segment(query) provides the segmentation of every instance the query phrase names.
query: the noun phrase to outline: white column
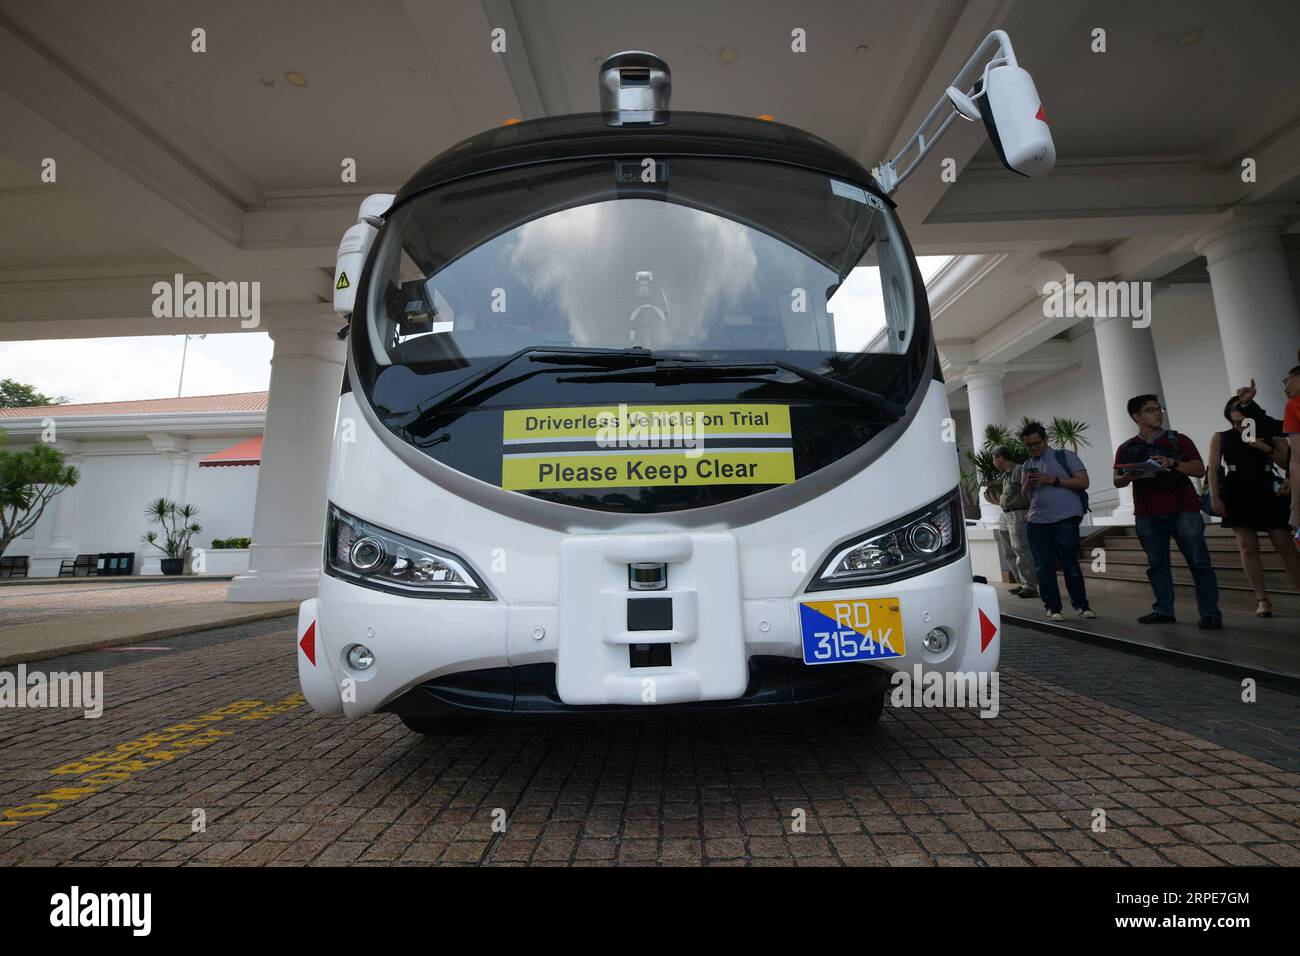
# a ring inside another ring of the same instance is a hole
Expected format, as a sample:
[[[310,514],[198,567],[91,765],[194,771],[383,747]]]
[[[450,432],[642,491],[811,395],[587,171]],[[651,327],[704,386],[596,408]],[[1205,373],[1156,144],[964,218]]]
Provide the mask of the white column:
[[[148,436],[154,447],[169,463],[169,476],[165,498],[179,506],[186,503],[185,496],[187,491],[188,469],[193,456],[188,450],[188,442],[184,437],[163,433],[149,433]]]
[[[1006,371],[1000,368],[975,366],[965,374],[964,379],[967,388],[972,432],[973,451],[978,452],[983,444],[986,427],[991,424],[1005,424],[1006,415],[1002,383]],[[981,487],[980,504],[982,522],[997,524],[1001,517],[1000,506],[986,501]]]
[[[1281,380],[1297,360],[1297,348],[1300,343],[1300,311],[1288,270],[1282,239],[1285,222],[1275,217],[1238,220],[1211,232],[1196,243],[1196,251],[1206,258],[1230,388],[1246,385],[1253,376],[1263,395],[1279,395]]]
[[[345,355],[345,344],[337,338],[339,320],[331,315],[318,321],[308,319],[273,323],[270,333],[274,346],[262,459],[259,472],[249,571],[233,579],[227,600],[238,602],[277,601],[305,599],[316,594],[323,537],[327,475]]]
[[[63,489],[53,500],[52,505],[54,509],[52,532],[48,552],[71,555],[76,555],[76,515],[78,486]],[[81,472],[84,460],[81,455],[63,450],[67,443],[60,443],[59,450],[63,452],[65,466],[77,467]]]
[[[167,454],[170,464],[170,471],[167,498],[179,506],[186,504],[186,500],[189,468],[193,457],[189,452],[176,451]]]
[[[1110,450],[1112,454],[1119,444],[1136,434],[1139,428],[1127,411],[1127,400],[1141,394],[1155,394],[1164,402],[1154,344],[1149,327],[1134,327],[1130,318],[1108,316],[1093,319],[1107,420]],[[1118,489],[1119,503],[1111,517],[1126,522],[1134,520],[1132,487]],[[1112,485],[1113,472],[1108,470],[1099,475],[1089,475],[1098,493]]]

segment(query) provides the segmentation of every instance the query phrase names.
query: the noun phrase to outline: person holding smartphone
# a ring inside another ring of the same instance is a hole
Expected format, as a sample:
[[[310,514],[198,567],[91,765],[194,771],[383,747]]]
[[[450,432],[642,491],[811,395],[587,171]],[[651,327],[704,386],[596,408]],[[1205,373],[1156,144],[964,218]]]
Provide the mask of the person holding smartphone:
[[[1062,600],[1057,578],[1057,564],[1061,566],[1073,608],[1080,617],[1091,619],[1096,617],[1088,602],[1084,577],[1078,559],[1080,540],[1079,528],[1086,509],[1086,494],[1089,478],[1081,460],[1076,453],[1067,449],[1050,449],[1044,428],[1039,422],[1030,422],[1022,430],[1020,436],[1031,456],[1022,467],[1022,488],[1029,501],[1026,530],[1038,580],[1038,589],[1050,620],[1063,621]]]

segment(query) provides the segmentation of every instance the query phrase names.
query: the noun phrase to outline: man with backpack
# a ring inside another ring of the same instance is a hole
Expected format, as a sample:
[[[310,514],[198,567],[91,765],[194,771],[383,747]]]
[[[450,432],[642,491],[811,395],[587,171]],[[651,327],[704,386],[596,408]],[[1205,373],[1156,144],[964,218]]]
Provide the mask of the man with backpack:
[[[1059,560],[1074,611],[1086,619],[1096,618],[1088,602],[1083,574],[1079,564],[1080,526],[1084,513],[1088,510],[1086,489],[1089,485],[1089,477],[1079,456],[1071,450],[1049,448],[1045,428],[1035,421],[1022,428],[1021,437],[1031,456],[1022,466],[1023,488],[1030,501],[1026,529],[1038,579],[1039,591],[1051,621],[1063,621],[1062,603],[1056,572]]]
[[[1206,469],[1192,440],[1163,426],[1164,409],[1154,393],[1133,397],[1127,404],[1128,413],[1138,426],[1139,434],[1119,445],[1115,458],[1115,487],[1120,488],[1133,484],[1137,534],[1148,559],[1147,576],[1156,599],[1151,613],[1138,618],[1140,624],[1174,623],[1174,588],[1170,566],[1170,538],[1176,541],[1192,574],[1200,618],[1198,626],[1208,631],[1222,628],[1216,579],[1205,538],[1200,499],[1190,479],[1203,477]]]

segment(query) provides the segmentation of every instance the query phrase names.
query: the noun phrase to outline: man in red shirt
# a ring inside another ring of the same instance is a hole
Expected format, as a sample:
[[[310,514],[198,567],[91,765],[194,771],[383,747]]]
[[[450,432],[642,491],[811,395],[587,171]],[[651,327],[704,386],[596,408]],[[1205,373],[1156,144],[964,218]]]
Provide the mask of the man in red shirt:
[[[1192,573],[1202,629],[1216,630],[1222,627],[1217,584],[1206,543],[1199,498],[1189,478],[1204,476],[1205,471],[1200,454],[1191,439],[1163,427],[1164,410],[1155,394],[1145,394],[1130,399],[1126,407],[1139,429],[1139,434],[1118,446],[1115,458],[1115,487],[1120,488],[1133,484],[1137,534],[1148,559],[1147,575],[1155,597],[1152,613],[1139,618],[1139,623],[1174,623],[1174,588],[1170,567],[1170,539],[1174,538]]]
[[[1289,462],[1290,512],[1289,524],[1294,532],[1300,529],[1300,364],[1292,367],[1283,382],[1288,400],[1283,417],[1283,432],[1288,438],[1290,447]]]

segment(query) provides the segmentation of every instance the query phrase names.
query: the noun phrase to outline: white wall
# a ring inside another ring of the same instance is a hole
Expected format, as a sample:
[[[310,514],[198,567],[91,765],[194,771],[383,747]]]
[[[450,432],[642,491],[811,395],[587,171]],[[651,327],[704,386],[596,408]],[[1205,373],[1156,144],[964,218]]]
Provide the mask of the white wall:
[[[214,538],[252,537],[253,514],[259,466],[247,466],[199,468],[196,462],[191,465],[188,480],[188,501],[201,509],[198,519],[204,530],[195,538],[195,545],[207,548]]]
[[[155,570],[160,552],[141,543],[140,537],[153,527],[143,515],[149,502],[168,494],[171,463],[147,441],[82,441],[78,444],[80,483],[58,495],[29,535],[12,543],[5,555],[27,555],[32,558],[30,573],[33,577],[57,574],[61,557],[108,551],[135,552],[137,573],[151,557],[149,568]],[[198,459],[207,453],[228,447],[242,440],[242,435],[191,440],[185,500],[199,509],[198,521],[204,529],[194,540],[193,545],[208,548],[212,539],[251,535],[258,466],[199,468]],[[51,544],[57,511],[71,501],[75,508],[73,550],[52,551]],[[11,438],[7,448],[24,447]]]

